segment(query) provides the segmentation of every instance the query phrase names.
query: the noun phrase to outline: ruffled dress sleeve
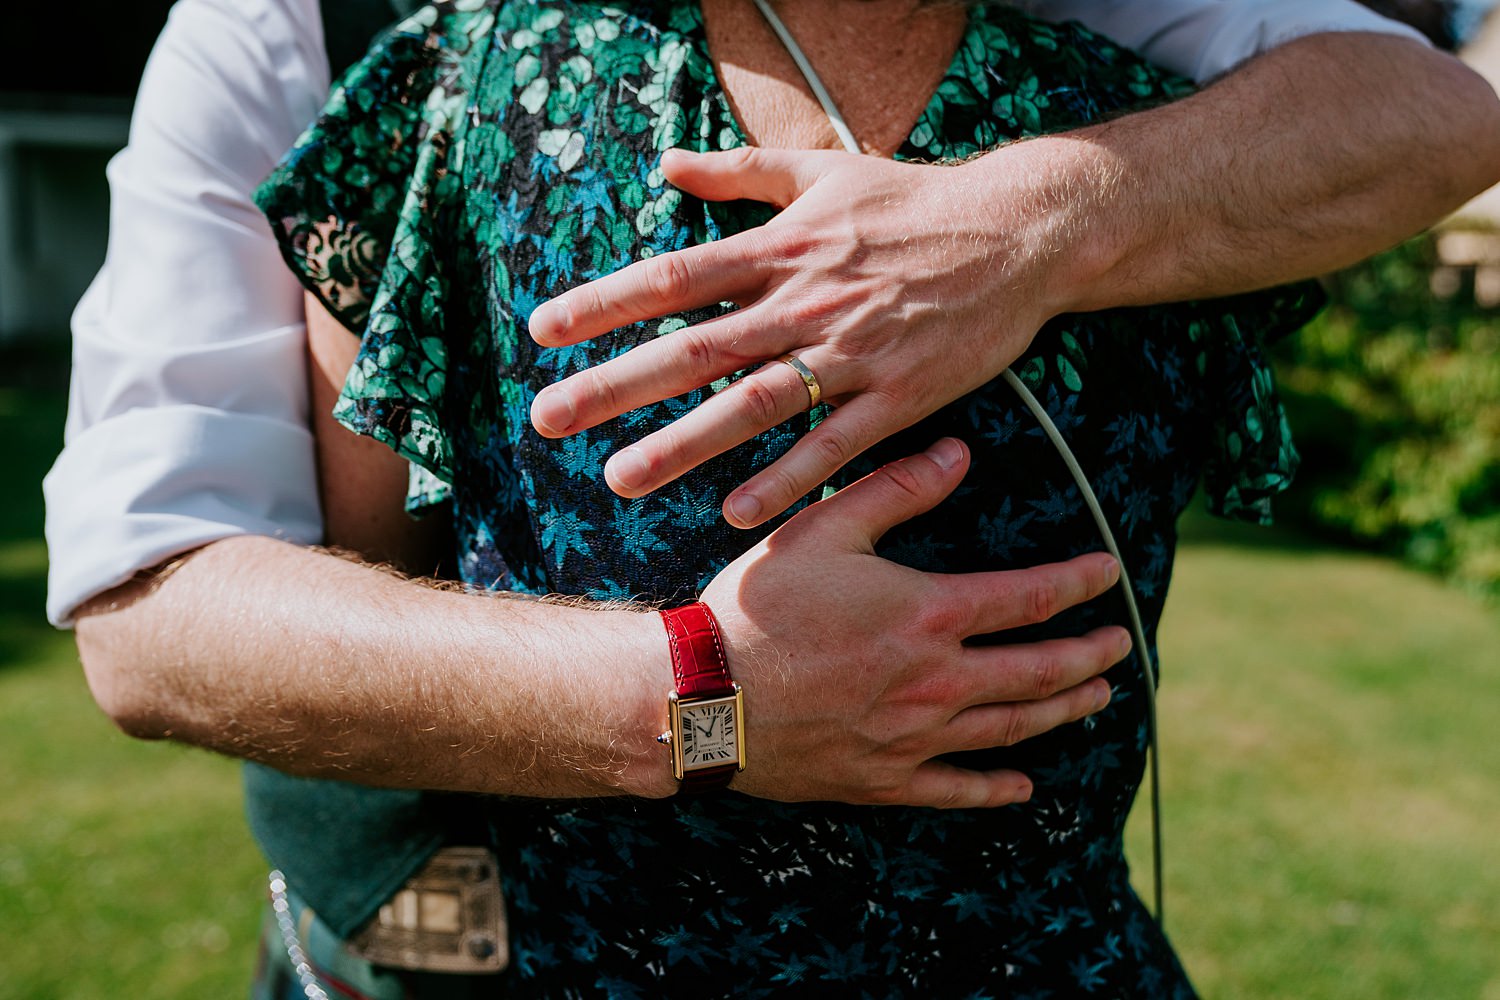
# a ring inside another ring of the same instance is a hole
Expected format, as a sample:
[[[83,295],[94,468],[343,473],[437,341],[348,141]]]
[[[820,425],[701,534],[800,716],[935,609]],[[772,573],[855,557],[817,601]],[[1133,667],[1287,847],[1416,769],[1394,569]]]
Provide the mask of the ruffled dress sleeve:
[[[494,4],[488,0],[456,0],[427,6],[392,29],[339,82],[319,119],[307,130],[256,193],[256,203],[267,216],[286,262],[308,291],[363,342],[333,415],[351,430],[380,440],[414,464],[407,506],[415,508],[444,500],[453,476],[451,429],[460,415],[445,390],[451,359],[447,331],[474,323],[467,296],[454,296],[454,234],[463,212],[464,194],[459,178],[471,91],[492,37]]]
[[[1201,376],[1207,380],[1209,429],[1209,445],[1203,472],[1203,489],[1209,511],[1218,517],[1264,525],[1272,523],[1272,499],[1289,487],[1301,461],[1281,402],[1267,348],[1272,343],[1299,330],[1321,310],[1327,298],[1318,282],[1306,281],[1259,292],[1186,305],[1186,337],[1200,347]]]
[[[1027,15],[1011,4],[985,5],[952,68],[912,134],[906,158],[959,162],[1006,141],[1076,128],[1150,104],[1182,98],[1196,90],[1190,80],[1178,78],[1077,22],[1049,23]],[[1090,320],[1114,325],[1121,337],[1143,330],[1160,330],[1168,339],[1190,341],[1194,381],[1189,390],[1205,423],[1202,484],[1212,513],[1231,519],[1269,524],[1272,498],[1289,485],[1299,463],[1265,347],[1300,328],[1322,307],[1324,293],[1313,281],[1219,299],[1107,310]],[[1017,373],[1037,392],[1043,379],[1055,378],[1061,391],[1073,391],[1077,379],[1034,359]]]

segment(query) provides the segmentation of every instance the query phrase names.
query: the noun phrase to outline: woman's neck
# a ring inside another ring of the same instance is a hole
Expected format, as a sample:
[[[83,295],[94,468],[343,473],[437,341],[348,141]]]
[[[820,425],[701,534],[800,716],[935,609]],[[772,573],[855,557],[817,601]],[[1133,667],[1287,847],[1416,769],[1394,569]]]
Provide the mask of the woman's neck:
[[[773,0],[778,13],[824,82],[832,98],[865,151],[888,157],[904,143],[951,63],[967,24],[968,10],[961,4],[933,4],[912,0]],[[774,148],[843,148],[841,143],[789,54],[750,0],[700,0],[709,49],[737,120],[754,144]]]

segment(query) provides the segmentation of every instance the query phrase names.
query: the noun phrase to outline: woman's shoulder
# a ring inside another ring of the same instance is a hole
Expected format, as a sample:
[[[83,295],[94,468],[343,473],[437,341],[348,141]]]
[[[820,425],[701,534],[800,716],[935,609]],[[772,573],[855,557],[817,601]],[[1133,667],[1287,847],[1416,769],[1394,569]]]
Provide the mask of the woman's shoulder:
[[[697,4],[654,0],[617,4],[588,0],[436,0],[392,27],[341,79],[326,110],[338,114],[352,100],[362,112],[388,101],[419,106],[431,126],[457,126],[455,97],[472,97],[471,104],[493,104],[497,82],[509,83],[519,91],[541,78],[561,75],[560,85],[579,87],[596,78],[618,77],[625,66],[635,67],[666,59],[701,40],[701,18]]]

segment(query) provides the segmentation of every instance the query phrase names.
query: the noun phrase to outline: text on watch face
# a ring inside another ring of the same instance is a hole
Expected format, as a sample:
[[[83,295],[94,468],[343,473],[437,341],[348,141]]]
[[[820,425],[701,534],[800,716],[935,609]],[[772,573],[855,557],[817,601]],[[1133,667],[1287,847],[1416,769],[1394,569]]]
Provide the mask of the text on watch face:
[[[688,769],[720,765],[738,760],[738,753],[733,698],[696,705],[681,706],[683,766]]]

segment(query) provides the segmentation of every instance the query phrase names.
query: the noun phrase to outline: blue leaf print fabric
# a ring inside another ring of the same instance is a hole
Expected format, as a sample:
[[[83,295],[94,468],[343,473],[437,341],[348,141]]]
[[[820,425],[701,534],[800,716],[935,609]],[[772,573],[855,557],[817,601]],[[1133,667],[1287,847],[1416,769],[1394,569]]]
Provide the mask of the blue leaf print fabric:
[[[625,501],[603,486],[602,463],[613,450],[678,417],[716,390],[711,386],[556,442],[531,431],[528,406],[543,386],[720,312],[716,309],[639,324],[574,348],[540,349],[525,333],[530,311],[554,294],[640,259],[741,231],[769,218],[764,206],[706,204],[667,187],[656,166],[664,148],[729,149],[746,142],[713,70],[697,4],[457,0],[422,9],[359,64],[258,195],[292,268],[364,343],[336,412],[345,425],[388,444],[418,467],[410,504],[453,519],[461,575],[477,587],[686,602],[717,572],[779,521],[747,534],[726,526],[718,512],[726,491],[787,449],[819,414],[804,415],[735,449],[649,497]],[[514,962],[496,991],[508,997],[851,996],[1181,998],[1194,994],[1168,943],[1130,888],[1120,836],[1144,769],[1146,693],[1140,671],[1129,660],[1108,672],[1115,696],[1104,712],[1016,746],[954,757],[963,766],[1020,768],[1036,782],[1030,803],[988,812],[773,803],[732,794],[683,802],[472,800],[465,807],[486,818],[506,877]],[[1301,285],[1231,299],[1063,316],[1047,324],[1015,367],[1068,438],[1092,478],[1136,581],[1153,646],[1171,571],[1177,519],[1201,478],[1218,512],[1261,521],[1297,462],[1261,344],[1298,327],[1319,305],[1316,288]],[[880,552],[911,567],[951,572],[1012,568],[1067,558],[1102,547],[1076,487],[1028,411],[996,380],[869,451],[834,486],[953,434],[974,449],[972,472],[949,501],[887,534]],[[960,51],[898,157],[954,161],[1028,135],[1073,128],[1127,108],[1184,95],[1187,86],[1076,24],[1049,25],[997,4],[973,7]],[[1125,618],[1115,593],[993,642],[1072,635]]]

